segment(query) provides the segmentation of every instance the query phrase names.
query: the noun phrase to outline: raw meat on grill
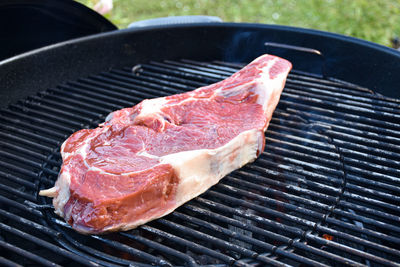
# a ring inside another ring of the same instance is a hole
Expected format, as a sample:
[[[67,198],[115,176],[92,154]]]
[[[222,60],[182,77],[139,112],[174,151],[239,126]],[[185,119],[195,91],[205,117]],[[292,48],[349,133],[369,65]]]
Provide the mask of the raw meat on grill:
[[[54,187],[39,193],[44,196],[54,197],[53,202],[56,213],[64,218],[76,230],[83,233],[100,233],[112,231],[132,229],[151,220],[166,215],[184,203],[204,192],[227,174],[249,162],[254,161],[264,148],[265,142],[264,134],[277,104],[291,66],[287,60],[271,55],[263,55],[230,77],[220,82],[185,93],[143,101],[134,107],[115,111],[108,116],[105,122],[95,129],[84,129],[73,134],[64,142],[61,148],[63,163],[58,179]]]

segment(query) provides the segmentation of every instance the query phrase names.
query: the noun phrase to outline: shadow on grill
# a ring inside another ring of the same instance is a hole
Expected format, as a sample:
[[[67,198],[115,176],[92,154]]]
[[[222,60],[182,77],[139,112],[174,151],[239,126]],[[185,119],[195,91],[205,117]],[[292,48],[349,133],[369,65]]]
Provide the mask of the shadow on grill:
[[[224,79],[243,65],[223,62],[197,62],[189,60],[175,61],[152,62],[122,69],[115,69],[75,81],[70,81],[32,96],[1,111],[0,190],[0,245],[3,251],[0,260],[2,264],[72,265],[76,263],[87,265],[127,265],[144,266],[150,264],[159,266],[188,265],[282,266],[288,264],[297,266],[306,265],[395,265],[400,263],[400,228],[397,224],[400,220],[400,130],[400,101],[380,95],[362,87],[297,71],[292,71],[266,135],[266,150],[256,161],[232,173],[211,189],[164,218],[149,223],[131,231],[100,236],[84,236],[75,232],[63,221],[54,215],[49,200],[37,196],[38,190],[52,186],[57,177],[61,162],[59,147],[70,134],[78,129],[96,127],[110,111],[137,104],[143,99],[179,93]]]

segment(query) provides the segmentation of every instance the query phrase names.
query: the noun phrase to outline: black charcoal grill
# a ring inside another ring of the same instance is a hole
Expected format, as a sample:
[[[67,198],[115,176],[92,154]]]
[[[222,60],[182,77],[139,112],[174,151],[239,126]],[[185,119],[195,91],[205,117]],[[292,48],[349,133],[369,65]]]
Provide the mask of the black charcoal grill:
[[[327,266],[400,266],[400,89],[400,54],[394,50],[360,40],[323,32],[278,26],[242,24],[206,24],[154,27],[116,31],[61,43],[6,60],[0,63],[0,210],[0,264],[6,266],[24,265],[29,266],[83,265],[96,266],[173,266],[228,266]],[[98,236],[84,236],[75,232],[62,220],[53,214],[50,201],[37,195],[39,190],[54,185],[61,163],[59,147],[70,134],[79,129],[96,127],[110,111],[133,105],[144,99],[184,92],[225,78],[262,53],[271,53],[290,59],[294,65],[266,136],[266,149],[257,161],[232,173],[204,194],[179,208],[172,214],[131,231]]]

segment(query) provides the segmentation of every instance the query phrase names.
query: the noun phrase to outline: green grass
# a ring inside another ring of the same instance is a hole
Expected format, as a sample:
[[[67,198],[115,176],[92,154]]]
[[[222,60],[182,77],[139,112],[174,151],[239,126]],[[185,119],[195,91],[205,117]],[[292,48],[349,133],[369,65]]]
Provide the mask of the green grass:
[[[245,22],[287,25],[329,31],[356,37],[389,46],[392,38],[400,35],[400,0],[280,0],[161,0],[114,0],[114,8],[111,13],[105,16],[120,28],[124,28],[131,22],[152,18],[183,15],[209,15],[218,16],[227,22]],[[78,1],[92,7],[96,0],[80,0]]]

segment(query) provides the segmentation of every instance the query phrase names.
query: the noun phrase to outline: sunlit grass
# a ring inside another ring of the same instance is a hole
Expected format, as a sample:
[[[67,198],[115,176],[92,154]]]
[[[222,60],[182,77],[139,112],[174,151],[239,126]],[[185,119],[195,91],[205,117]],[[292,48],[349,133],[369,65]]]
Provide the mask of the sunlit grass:
[[[245,22],[288,25],[322,30],[344,34],[386,45],[390,45],[390,40],[394,37],[400,35],[400,0],[394,0],[316,0],[199,0],[114,0],[114,8],[111,13],[105,16],[120,28],[124,28],[131,22],[152,18],[183,15],[207,15],[218,16],[228,22]],[[92,7],[96,0],[80,0],[78,1]]]

